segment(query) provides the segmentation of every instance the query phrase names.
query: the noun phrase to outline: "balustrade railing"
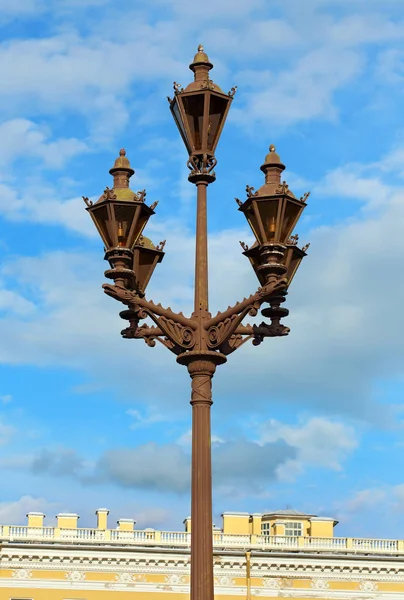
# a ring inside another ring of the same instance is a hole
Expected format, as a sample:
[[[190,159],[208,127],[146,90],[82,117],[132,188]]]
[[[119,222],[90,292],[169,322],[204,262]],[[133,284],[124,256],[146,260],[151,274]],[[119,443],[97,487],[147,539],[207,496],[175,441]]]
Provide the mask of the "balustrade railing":
[[[9,526],[0,526],[0,543],[14,542],[33,543],[66,543],[116,545],[163,546],[175,548],[190,548],[191,534],[187,532],[159,531],[153,530],[133,530],[82,528],[74,529],[47,527]],[[264,551],[319,552],[331,552],[373,554],[387,554],[404,555],[404,540],[345,538],[300,537],[265,535],[249,535],[227,534],[220,532],[213,532],[213,545],[218,549],[254,549]]]

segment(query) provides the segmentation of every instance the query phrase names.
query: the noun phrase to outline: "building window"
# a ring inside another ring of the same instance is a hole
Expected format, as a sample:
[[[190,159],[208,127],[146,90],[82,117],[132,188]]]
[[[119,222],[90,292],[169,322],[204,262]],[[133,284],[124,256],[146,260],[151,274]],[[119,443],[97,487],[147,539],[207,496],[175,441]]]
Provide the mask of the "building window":
[[[261,534],[266,536],[270,535],[270,523],[262,523],[261,526]]]
[[[303,524],[300,522],[285,522],[285,536],[299,537],[303,535]]]

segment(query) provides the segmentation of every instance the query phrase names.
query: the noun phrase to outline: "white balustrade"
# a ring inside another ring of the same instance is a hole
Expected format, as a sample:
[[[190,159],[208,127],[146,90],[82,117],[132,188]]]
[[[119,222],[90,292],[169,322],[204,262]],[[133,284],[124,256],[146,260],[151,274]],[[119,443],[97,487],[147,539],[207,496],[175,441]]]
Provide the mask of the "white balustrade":
[[[347,550],[347,538],[330,538],[308,537],[303,538],[304,542],[304,547],[316,550],[318,549],[329,550]]]
[[[112,544],[161,546],[189,548],[191,543],[191,534],[187,532],[157,531],[151,529],[126,531],[122,530],[104,530],[93,528],[83,528],[71,529],[47,527],[5,526],[0,526],[0,541],[22,541],[26,543],[50,542],[100,544]],[[213,532],[213,547],[226,549],[237,548],[250,548],[265,551],[275,550],[279,551],[330,552],[388,554],[404,555],[404,543],[396,540],[345,538],[333,538],[249,535],[225,534],[221,532]]]
[[[180,545],[181,546],[186,546],[190,545],[191,540],[190,533],[184,532],[161,532],[161,543],[174,546]]]
[[[397,552],[398,548],[398,540],[368,539],[360,539],[354,538],[352,541],[352,545],[354,550],[364,552],[382,553],[389,552]]]

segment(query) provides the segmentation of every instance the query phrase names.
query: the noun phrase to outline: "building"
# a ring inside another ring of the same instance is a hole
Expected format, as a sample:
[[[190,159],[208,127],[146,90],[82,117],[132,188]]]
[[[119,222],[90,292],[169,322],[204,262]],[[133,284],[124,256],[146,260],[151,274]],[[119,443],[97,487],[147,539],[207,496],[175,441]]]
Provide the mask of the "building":
[[[189,565],[192,524],[189,518],[184,521],[186,531],[176,532],[150,529],[136,530],[134,520],[120,519],[116,529],[108,529],[108,509],[98,509],[96,528],[79,528],[77,514],[58,514],[56,527],[45,526],[43,513],[29,513],[26,526],[0,526],[0,600],[109,600],[122,599],[179,600],[189,595]],[[404,540],[363,539],[334,537],[335,519],[285,510],[265,514],[223,513],[222,529],[214,528],[215,595],[223,600],[241,597],[279,598],[359,600],[404,599]]]

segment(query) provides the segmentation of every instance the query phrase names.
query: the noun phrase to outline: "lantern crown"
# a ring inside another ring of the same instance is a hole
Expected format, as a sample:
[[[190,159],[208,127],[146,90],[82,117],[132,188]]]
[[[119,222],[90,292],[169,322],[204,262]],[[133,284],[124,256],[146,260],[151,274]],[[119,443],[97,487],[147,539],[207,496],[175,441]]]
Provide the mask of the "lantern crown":
[[[213,68],[213,64],[210,61],[207,54],[206,53],[202,44],[198,45],[198,50],[194,57],[194,58],[193,62],[189,65],[189,67],[195,74],[196,68],[196,67],[201,65],[205,65],[207,71],[211,70]]]
[[[269,153],[266,155],[264,163],[260,168],[265,174],[265,184],[257,191],[261,195],[274,194],[281,184],[281,176],[286,167],[282,162],[279,155],[276,151],[275,145],[271,144],[269,148]],[[293,196],[292,192],[288,190],[291,195]]]
[[[95,224],[107,250],[114,248],[124,248],[132,250],[143,230],[149,218],[153,214],[156,203],[149,207],[145,202],[146,190],[136,193],[129,188],[129,179],[134,173],[129,160],[126,156],[126,151],[121,149],[118,157],[109,171],[114,180],[112,189],[107,187],[104,192],[94,204],[86,199],[87,209]]]
[[[189,165],[194,182],[194,175],[203,173],[209,175],[210,180],[214,181],[214,174],[212,170],[217,161],[213,158],[236,88],[226,94],[209,78],[209,71],[214,67],[201,44],[190,67],[194,74],[194,80],[184,89],[178,83],[174,83],[175,95],[173,99],[169,98],[170,109],[190,157]]]

